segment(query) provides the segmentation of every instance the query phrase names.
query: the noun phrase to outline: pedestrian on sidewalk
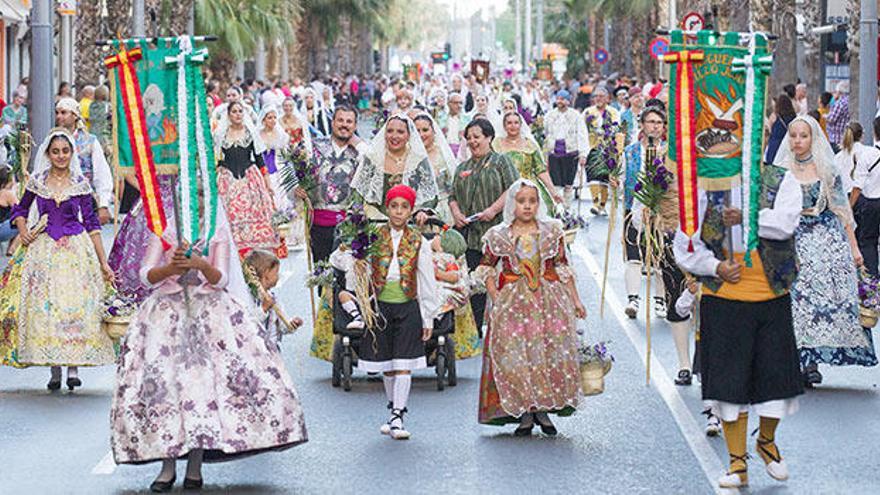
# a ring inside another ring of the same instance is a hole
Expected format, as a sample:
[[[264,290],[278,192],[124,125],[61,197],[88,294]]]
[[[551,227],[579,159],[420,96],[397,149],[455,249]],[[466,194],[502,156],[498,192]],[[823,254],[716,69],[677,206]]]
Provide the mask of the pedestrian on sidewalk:
[[[514,435],[529,436],[536,423],[546,435],[557,435],[557,430],[547,414],[568,416],[574,413],[581,399],[576,320],[586,318],[586,311],[578,296],[574,274],[568,262],[561,223],[549,218],[536,183],[519,178],[506,193],[503,222],[489,230],[484,237],[483,258],[474,275],[484,282],[493,303],[485,342],[479,401],[479,423],[492,425],[519,423]]]

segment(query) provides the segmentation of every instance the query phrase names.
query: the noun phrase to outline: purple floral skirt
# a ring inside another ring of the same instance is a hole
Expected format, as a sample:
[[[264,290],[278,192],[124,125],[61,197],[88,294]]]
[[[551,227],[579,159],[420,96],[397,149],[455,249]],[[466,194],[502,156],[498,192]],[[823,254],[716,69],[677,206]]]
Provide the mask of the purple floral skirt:
[[[190,314],[188,318],[182,292],[170,295],[155,293],[146,300],[134,319],[121,346],[111,416],[111,445],[115,462],[137,464],[184,456],[193,449],[204,449],[205,462],[219,462],[270,451],[285,450],[308,440],[301,406],[292,382],[279,353],[270,352],[259,333],[258,323],[245,308],[224,291],[205,294],[191,294]]]

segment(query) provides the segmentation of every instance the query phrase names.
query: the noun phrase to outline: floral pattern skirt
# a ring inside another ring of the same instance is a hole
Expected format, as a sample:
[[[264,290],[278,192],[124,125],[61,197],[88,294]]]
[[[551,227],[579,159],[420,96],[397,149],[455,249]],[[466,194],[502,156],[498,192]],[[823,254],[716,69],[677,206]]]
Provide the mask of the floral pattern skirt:
[[[205,462],[220,462],[268,451],[281,451],[308,440],[302,410],[292,381],[285,368],[279,353],[271,352],[259,334],[259,324],[245,308],[224,291],[192,294],[188,318],[183,294],[154,294],[147,299],[135,317],[123,342],[117,370],[116,389],[111,410],[111,445],[115,462],[136,464],[184,456],[193,449],[205,449]]]
[[[64,237],[57,241],[45,234],[41,235],[29,246],[23,263],[18,320],[18,344],[17,359],[21,364],[44,366],[90,366],[111,364],[116,360],[113,342],[101,327],[101,301],[104,294],[105,286],[94,246],[88,234],[82,233],[77,235]]]
[[[843,227],[833,212],[827,210],[818,217],[804,217],[794,234],[799,264],[799,272],[791,290],[794,329],[802,366],[817,364],[874,366],[877,360],[869,331],[860,326],[858,314],[859,306],[856,270]]]
[[[576,323],[573,303],[563,283],[543,280],[535,291],[530,290],[524,278],[506,285],[499,291],[497,300],[489,316],[489,329],[484,350],[479,402],[479,423],[498,425],[517,421],[523,414],[531,412],[552,412],[563,416],[573,414],[581,397],[577,344]]]
[[[141,303],[152,291],[143,284],[140,278],[141,263],[145,256],[149,240],[154,234],[148,229],[147,222],[142,203],[139,201],[123,222],[117,234],[108,257],[108,263],[116,275],[116,287],[118,292]],[[171,175],[160,175],[159,180],[159,189],[163,207],[166,218],[170,218],[174,215],[172,190],[177,176]]]
[[[325,361],[332,362],[332,353],[334,341],[333,326],[333,309],[331,304],[332,290],[324,290],[317,304],[318,305],[316,319],[314,323],[313,334],[310,350],[310,355],[314,357]]]
[[[0,365],[19,367],[26,367],[18,361],[18,308],[21,301],[21,276],[27,251],[26,247],[20,245],[10,260],[0,279]]]
[[[280,245],[280,240],[271,223],[271,218],[275,210],[271,193],[267,188],[262,175],[256,166],[248,167],[244,178],[236,179],[229,170],[222,167],[218,168],[218,192],[223,201],[235,244],[241,254],[254,249],[262,249],[274,252]]]
[[[455,356],[457,360],[462,359],[466,359],[477,356],[481,354],[481,340],[478,333],[472,309],[469,303],[455,310],[455,331],[453,335],[453,339],[455,343]]]

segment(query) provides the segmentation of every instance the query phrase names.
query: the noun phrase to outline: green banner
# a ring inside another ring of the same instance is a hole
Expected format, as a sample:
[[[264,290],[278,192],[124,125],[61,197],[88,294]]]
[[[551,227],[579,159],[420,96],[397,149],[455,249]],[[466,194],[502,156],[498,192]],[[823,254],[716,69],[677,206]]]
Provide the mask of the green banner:
[[[179,163],[179,157],[177,119],[177,68],[167,66],[164,61],[165,57],[176,56],[179,50],[174,43],[153,48],[144,41],[137,44],[128,44],[129,49],[139,45],[143,52],[143,58],[135,63],[141,91],[148,134],[157,171],[161,174],[175,172]],[[134,164],[122,96],[118,86],[119,82],[114,79],[112,91],[114,128],[115,158],[119,167],[123,168],[123,173],[132,173]]]
[[[682,50],[701,50],[704,56],[702,61],[693,63],[695,118],[694,144],[696,151],[698,176],[702,186],[707,189],[718,190],[729,189],[731,184],[738,180],[742,166],[743,120],[743,110],[745,102],[745,74],[733,71],[733,59],[748,55],[748,48],[740,45],[739,33],[723,33],[719,36],[711,31],[699,31],[696,40],[685,40],[681,31],[672,31],[670,52]],[[676,124],[669,122],[669,143],[676,143]],[[677,162],[675,146],[669,146],[669,158]],[[673,84],[670,89],[669,102],[677,101]],[[673,64],[671,80],[675,80],[679,64]]]

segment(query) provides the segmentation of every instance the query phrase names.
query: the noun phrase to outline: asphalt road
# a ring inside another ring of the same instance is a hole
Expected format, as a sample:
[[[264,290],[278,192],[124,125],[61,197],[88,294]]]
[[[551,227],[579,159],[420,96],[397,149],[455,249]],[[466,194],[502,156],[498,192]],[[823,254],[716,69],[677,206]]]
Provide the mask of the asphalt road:
[[[627,493],[692,494],[714,493],[715,481],[727,465],[723,439],[704,437],[699,385],[678,388],[671,383],[677,363],[667,323],[652,320],[653,363],[651,384],[646,386],[644,314],[635,323],[622,316],[623,281],[619,241],[612,244],[605,318],[599,319],[599,289],[607,220],[599,217],[576,239],[572,258],[578,277],[578,287],[590,315],[582,326],[591,340],[608,340],[617,362],[607,378],[605,394],[585,399],[577,415],[556,420],[559,437],[513,438],[512,429],[477,425],[477,405],[480,358],[459,362],[459,386],[438,393],[431,370],[416,374],[406,423],[414,437],[406,442],[395,442],[377,432],[386,415],[382,384],[358,373],[351,393],[330,387],[330,364],[308,357],[310,327],[284,339],[282,353],[303,401],[310,442],[291,450],[203,468],[206,493],[265,494],[281,493],[400,494],[469,493],[497,494]],[[109,456],[109,410],[114,383],[113,367],[80,370],[84,386],[74,393],[47,393],[48,369],[0,369],[0,494],[121,494],[145,492],[159,466],[114,466]],[[776,494],[851,493],[880,493],[880,414],[877,369],[823,369],[826,383],[803,397],[799,414],[782,422],[776,438],[791,470],[791,479],[785,484],[770,480],[754,450],[754,438],[749,440],[751,492]],[[310,320],[309,299],[303,284],[306,261],[301,252],[284,261],[279,295],[288,313]]]

